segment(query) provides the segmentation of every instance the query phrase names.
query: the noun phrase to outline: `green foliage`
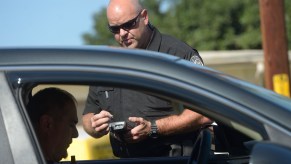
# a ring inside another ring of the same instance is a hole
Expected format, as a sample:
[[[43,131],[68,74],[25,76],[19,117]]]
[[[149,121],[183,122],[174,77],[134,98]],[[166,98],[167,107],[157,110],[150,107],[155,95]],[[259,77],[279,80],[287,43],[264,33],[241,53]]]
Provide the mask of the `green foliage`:
[[[142,3],[143,1],[143,6],[148,10],[149,18],[150,22],[155,25],[156,24],[160,24],[159,21],[162,20],[165,15],[161,13],[159,9],[161,5],[161,1],[163,0],[143,0]]]
[[[291,48],[291,1],[289,0],[285,0],[285,16],[286,30],[288,42],[288,47],[290,51]]]
[[[200,50],[212,50],[235,49],[260,48],[261,42],[260,33],[259,18],[258,5],[257,1],[249,0],[217,0],[213,1],[207,0],[180,0],[174,11],[175,13],[175,18],[174,18],[177,29],[176,28],[173,35],[177,37]],[[257,18],[253,16],[257,14]]]
[[[94,17],[94,23],[95,21],[94,28],[94,32],[93,34],[87,33],[84,34],[83,37],[85,44],[94,45],[117,45],[117,44],[114,39],[113,35],[108,29],[108,23],[106,13],[106,8],[103,8],[100,12],[95,14]]]
[[[169,34],[200,50],[224,50],[247,49],[262,49],[262,43],[260,27],[259,2],[258,0],[142,0],[144,6],[148,9],[150,22],[157,27],[162,33]],[[106,8],[104,9],[94,15],[95,26],[94,26],[94,34],[87,33],[82,36],[87,44],[111,45],[116,44],[112,35],[107,28]],[[290,49],[291,37],[291,0],[285,0],[286,26],[286,30],[289,40],[289,47]],[[167,6],[166,10],[160,10]]]

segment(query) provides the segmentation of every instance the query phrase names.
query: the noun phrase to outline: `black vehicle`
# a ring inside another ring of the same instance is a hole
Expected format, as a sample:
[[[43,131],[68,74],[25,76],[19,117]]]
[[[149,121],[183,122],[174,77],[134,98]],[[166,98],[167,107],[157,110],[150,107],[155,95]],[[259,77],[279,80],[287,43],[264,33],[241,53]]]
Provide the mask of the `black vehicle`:
[[[150,93],[170,100],[176,103],[186,105],[195,111],[213,119],[219,126],[214,125],[212,134],[206,129],[201,130],[200,137],[193,148],[196,153],[189,157],[165,157],[105,160],[90,160],[76,161],[79,163],[203,163],[290,163],[291,159],[291,100],[268,90],[206,67],[200,66],[173,56],[144,50],[134,50],[102,46],[96,47],[62,48],[0,48],[0,140],[2,145],[0,149],[0,163],[22,163],[36,164],[45,162],[25,107],[28,96],[33,88],[41,84],[82,85],[86,86],[93,85],[112,86],[133,89]]]

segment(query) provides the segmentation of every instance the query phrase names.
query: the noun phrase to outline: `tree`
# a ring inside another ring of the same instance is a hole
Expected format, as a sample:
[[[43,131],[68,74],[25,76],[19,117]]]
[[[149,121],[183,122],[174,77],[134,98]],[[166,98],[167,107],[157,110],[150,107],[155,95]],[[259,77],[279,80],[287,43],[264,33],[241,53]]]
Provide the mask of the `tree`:
[[[291,2],[290,0],[286,0],[284,1],[285,3],[285,19],[287,36],[288,40],[289,50],[291,49]]]
[[[248,49],[261,49],[262,47],[260,26],[259,7],[258,1],[250,0],[185,0],[143,0],[144,5],[149,11],[150,22],[159,29],[163,33],[170,34],[196,48],[200,50],[225,50]],[[116,44],[112,35],[107,28],[106,8],[104,9],[94,15],[95,25],[93,34],[87,33],[83,35],[86,44],[94,44],[111,45]],[[285,0],[286,24],[286,30],[288,33],[289,43],[291,43],[291,0]],[[166,10],[162,9],[167,6]]]
[[[261,48],[260,27],[258,7],[257,1],[249,0],[218,0],[212,1],[206,0],[180,0],[173,10],[175,12],[173,20],[175,21],[173,25],[176,24],[173,36],[177,36],[177,37],[200,50],[213,50],[234,49],[257,48]]]
[[[116,45],[116,42],[112,34],[108,29],[108,24],[106,14],[106,8],[103,8],[101,11],[94,14],[94,32],[93,34],[87,33],[84,34],[83,37],[85,44],[94,45]]]

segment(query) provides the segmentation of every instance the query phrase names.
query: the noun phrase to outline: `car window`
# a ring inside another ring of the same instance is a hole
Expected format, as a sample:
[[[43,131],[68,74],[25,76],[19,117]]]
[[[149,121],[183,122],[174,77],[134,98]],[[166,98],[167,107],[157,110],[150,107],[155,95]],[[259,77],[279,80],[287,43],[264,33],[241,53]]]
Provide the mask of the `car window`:
[[[70,161],[72,157],[79,161],[88,161],[93,163],[102,160],[109,161],[120,159],[115,156],[109,140],[109,136],[107,135],[99,139],[94,139],[84,131],[81,119],[85,106],[90,87],[99,87],[95,90],[95,94],[105,101],[98,105],[104,108],[110,108],[110,100],[107,98],[112,97],[113,92],[119,89],[125,89],[140,93],[144,93],[158,98],[155,99],[150,97],[146,98],[148,102],[161,102],[159,108],[162,110],[168,106],[174,104],[176,113],[181,112],[181,106],[185,107],[203,115],[213,118],[219,129],[213,127],[210,131],[212,132],[212,141],[214,141],[211,148],[211,153],[214,159],[226,160],[232,158],[244,156],[244,160],[248,160],[250,151],[252,146],[255,142],[248,142],[253,140],[257,141],[269,139],[263,125],[256,119],[249,116],[251,111],[248,107],[226,98],[214,92],[195,86],[184,83],[178,79],[167,78],[167,77],[160,78],[153,74],[131,70],[127,71],[123,74],[116,74],[115,69],[88,69],[91,71],[68,71],[61,66],[61,71],[56,70],[50,71],[23,71],[9,72],[7,76],[11,85],[10,86],[19,106],[25,109],[32,95],[45,88],[56,87],[66,91],[73,95],[77,101],[77,114],[79,120],[77,124],[78,137],[74,139],[68,150],[68,156],[62,161]],[[167,163],[187,163],[189,156],[185,156],[177,158],[169,157],[158,158],[158,160]],[[143,161],[145,158],[135,158],[132,162],[134,163]],[[31,125],[29,119],[24,116],[24,119],[28,119],[26,124]],[[113,116],[116,121],[125,121]],[[40,141],[33,137],[36,145]],[[120,162],[124,161],[129,162],[130,160],[121,159]],[[32,132],[34,127],[29,127]],[[137,103],[143,103],[142,99]],[[157,160],[151,158],[146,160]],[[223,135],[216,136],[218,133]],[[81,69],[77,67],[73,69]],[[152,108],[156,106],[148,106]],[[189,151],[193,150],[190,147]],[[235,142],[228,142],[230,140]],[[174,137],[171,141],[175,140]]]
[[[82,123],[82,116],[85,108],[90,86],[88,85],[57,84],[34,84],[34,86],[29,94],[33,95],[39,91],[46,88],[55,87],[63,89],[70,93],[76,98],[77,102],[77,112],[79,121],[77,127],[79,134],[78,138],[73,139],[73,142],[68,149],[68,157],[61,161],[71,161],[72,159],[81,160],[99,160],[118,159],[118,157],[115,157],[110,144],[109,135],[107,135],[99,139],[95,139],[86,133],[83,128]],[[248,153],[247,149],[244,148],[243,143],[252,140],[236,130],[232,130],[226,126],[220,126],[224,129],[217,130],[217,126],[215,126],[214,131],[211,127],[213,142],[212,147],[212,151],[222,152],[226,152],[231,151],[237,155],[247,155]],[[167,99],[164,97],[160,97],[159,99],[151,100],[149,101],[159,101],[166,100],[166,104],[162,107],[167,107],[167,105],[174,104],[177,114],[181,113],[183,106],[180,102],[173,99]],[[240,136],[240,143],[236,143],[236,147],[229,151],[227,147],[220,145],[227,144],[224,140],[231,140],[224,135],[231,132],[233,135],[229,137],[235,137]],[[104,93],[105,96],[112,96],[110,92],[116,89],[122,89],[120,88],[111,87],[105,86],[93,86],[100,88],[97,93]],[[232,125],[238,129],[242,130],[249,131],[249,133],[255,133],[253,131],[233,122]],[[138,92],[145,93],[138,90],[134,92]],[[237,131],[234,135],[233,131]],[[214,132],[218,134],[214,136]],[[250,134],[253,135],[260,135],[258,134]],[[106,104],[101,104],[106,106]],[[119,119],[115,121],[120,121]]]

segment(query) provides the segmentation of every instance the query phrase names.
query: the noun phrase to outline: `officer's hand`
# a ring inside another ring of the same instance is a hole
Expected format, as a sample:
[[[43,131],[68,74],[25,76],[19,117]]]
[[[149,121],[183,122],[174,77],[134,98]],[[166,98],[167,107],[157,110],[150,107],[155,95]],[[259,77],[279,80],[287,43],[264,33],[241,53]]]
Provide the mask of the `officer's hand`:
[[[151,128],[150,126],[150,122],[140,117],[129,117],[129,121],[132,122],[133,122],[137,125],[127,133],[124,136],[124,140],[129,143],[135,143],[143,140],[147,138],[149,133],[150,133]]]
[[[101,111],[100,113],[94,115],[91,119],[91,125],[94,130],[101,136],[103,136],[109,133],[109,123],[111,118],[113,117],[109,112],[105,111]]]

